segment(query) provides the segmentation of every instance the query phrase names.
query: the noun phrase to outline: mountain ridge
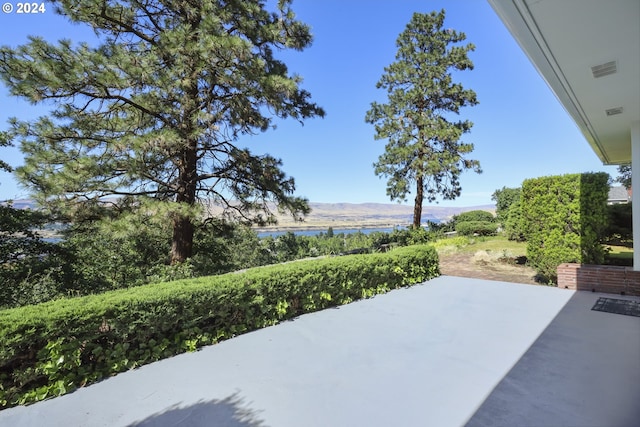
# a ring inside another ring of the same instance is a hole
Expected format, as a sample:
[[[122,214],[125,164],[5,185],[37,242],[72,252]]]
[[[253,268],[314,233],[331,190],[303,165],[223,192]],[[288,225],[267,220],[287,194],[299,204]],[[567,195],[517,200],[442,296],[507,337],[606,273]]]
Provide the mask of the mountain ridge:
[[[278,224],[259,228],[259,230],[318,229],[331,227],[336,228],[356,228],[389,227],[411,225],[413,216],[413,206],[404,204],[371,202],[356,203],[346,202],[308,202],[312,212],[301,222],[296,221],[290,216],[283,214],[276,214]],[[423,210],[422,221],[444,222],[450,219],[453,215],[457,215],[463,212],[473,210],[483,210],[495,213],[495,205],[481,205],[460,207],[424,205]],[[30,199],[17,199],[12,201],[13,206],[20,209],[35,209],[35,202]],[[210,213],[217,214],[220,208],[209,205]],[[276,211],[274,204],[271,208]]]
[[[300,223],[285,215],[277,215],[278,224],[273,226],[261,227],[260,230],[270,230],[326,228],[330,226],[334,228],[362,228],[405,226],[412,223],[414,206],[389,203],[376,203],[372,202],[358,203],[340,202],[334,203],[308,202],[312,212]],[[422,224],[428,221],[437,222],[445,222],[462,212],[474,210],[484,210],[495,214],[495,205],[491,204],[462,207],[423,205]]]

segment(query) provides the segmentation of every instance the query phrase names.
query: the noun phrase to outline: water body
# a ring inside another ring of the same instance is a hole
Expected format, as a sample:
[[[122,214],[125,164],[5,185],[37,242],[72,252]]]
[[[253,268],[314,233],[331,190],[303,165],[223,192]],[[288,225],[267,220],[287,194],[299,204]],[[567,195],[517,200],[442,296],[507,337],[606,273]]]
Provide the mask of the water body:
[[[347,234],[351,234],[360,232],[364,234],[369,234],[375,232],[391,233],[395,228],[389,227],[387,228],[356,228],[334,229],[334,236],[342,233]],[[301,230],[291,231],[298,236],[314,236],[322,233],[326,233],[328,229],[316,229],[312,230]],[[259,238],[269,237],[267,236],[277,237],[285,234],[290,231],[286,230],[284,231],[270,231],[258,232],[257,234]],[[60,237],[47,237],[42,239],[42,241],[50,243],[58,243],[64,240]],[[402,229],[405,227],[396,227],[396,229]]]
[[[394,231],[394,229],[404,229],[407,227],[401,226],[394,227],[370,228],[333,228],[334,235],[343,234],[352,234],[360,232],[364,234],[370,234],[375,232],[390,233]],[[257,235],[259,238],[272,237],[277,237],[285,234],[291,231],[294,234],[298,236],[315,236],[321,233],[326,233],[328,229],[313,229],[311,230],[294,230],[272,231],[268,231],[258,232]],[[51,243],[60,243],[64,238],[57,236],[54,237],[48,237],[42,238],[43,241]],[[440,222],[436,220],[430,222]]]
[[[291,231],[294,234],[298,236],[314,236],[322,233],[326,233],[328,229],[312,229],[314,230],[276,231],[268,231],[258,232],[257,234],[259,238],[269,237],[267,236],[277,237],[285,234]],[[360,232],[364,234],[370,234],[374,232],[378,232],[391,233],[394,229],[392,226],[387,228],[347,228],[343,229],[339,228],[334,228],[333,231],[334,235],[342,234],[351,234]],[[401,229],[405,227],[395,227]]]

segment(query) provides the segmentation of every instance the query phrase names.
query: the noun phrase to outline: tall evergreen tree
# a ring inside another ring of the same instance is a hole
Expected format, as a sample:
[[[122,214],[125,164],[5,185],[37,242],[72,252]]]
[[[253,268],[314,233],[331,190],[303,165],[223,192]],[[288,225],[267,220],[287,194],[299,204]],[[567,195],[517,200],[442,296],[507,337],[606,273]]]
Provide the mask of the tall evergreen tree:
[[[181,262],[192,255],[194,228],[193,208],[201,198],[207,198],[234,217],[246,222],[262,223],[274,221],[271,202],[298,217],[309,212],[307,200],[294,196],[295,182],[281,170],[281,161],[269,155],[258,155],[237,146],[238,137],[271,128],[273,117],[302,119],[325,115],[322,109],[310,101],[310,94],[299,87],[301,77],[290,75],[285,64],[274,57],[274,50],[290,48],[302,51],[313,40],[308,26],[295,19],[290,0],[278,0],[275,12],[269,12],[261,0],[97,0],[53,0],[52,6],[71,21],[88,25],[96,32],[98,42],[75,44],[66,39],[54,44],[33,36],[23,47],[0,47],[0,75],[13,95],[23,97],[35,104],[45,102],[55,105],[50,115],[29,123],[11,119],[10,139],[20,141],[26,164],[16,170],[20,181],[34,190],[40,200],[51,206],[54,201],[63,201],[65,206],[97,206],[100,199],[109,195],[168,202],[173,231],[171,263]]]
[[[11,145],[8,140],[8,134],[5,132],[0,132],[0,147],[4,147],[9,146]],[[0,159],[0,171],[11,172],[12,170],[11,166],[4,161]]]
[[[396,61],[387,67],[376,87],[388,90],[388,102],[384,104],[373,102],[366,116],[366,121],[375,125],[375,138],[388,140],[385,151],[374,165],[376,175],[387,177],[387,194],[392,200],[405,201],[415,184],[415,198],[413,226],[418,228],[421,224],[422,206],[425,198],[431,203],[439,195],[446,199],[455,199],[461,192],[459,176],[466,168],[481,173],[479,162],[464,157],[474,149],[473,144],[461,142],[460,137],[471,130],[472,124],[469,120],[451,121],[452,113],[459,114],[460,107],[477,105],[476,93],[453,81],[451,71],[473,69],[473,64],[466,54],[475,48],[473,44],[460,46],[454,45],[466,39],[465,33],[443,28],[445,10],[428,14],[415,13],[406,28],[397,39]]]

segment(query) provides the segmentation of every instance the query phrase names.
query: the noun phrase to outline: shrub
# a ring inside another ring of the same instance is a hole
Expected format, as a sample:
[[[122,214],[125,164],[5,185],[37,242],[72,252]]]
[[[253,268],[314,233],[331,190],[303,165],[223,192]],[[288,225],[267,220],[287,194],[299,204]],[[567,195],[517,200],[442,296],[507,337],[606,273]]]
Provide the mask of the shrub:
[[[556,268],[559,264],[569,262],[600,264],[604,262],[604,252],[600,241],[607,221],[606,208],[609,176],[605,173],[584,173],[538,178],[524,181],[521,194],[522,217],[527,245],[527,257],[532,266],[536,269],[543,280],[554,282],[557,278]]]
[[[490,212],[482,210],[474,210],[472,211],[464,212],[454,217],[455,223],[458,224],[466,222],[494,222],[496,217]]]
[[[66,295],[65,281],[69,281],[69,265],[65,262],[67,253],[57,245],[43,240],[36,230],[42,228],[51,218],[37,211],[16,209],[11,206],[0,205],[0,308],[14,307],[27,304],[33,304]]]
[[[522,219],[522,205],[519,199],[511,205],[508,209],[506,215],[505,213],[506,218],[504,222],[504,231],[508,239],[509,240],[522,241],[526,240],[525,239],[524,227]]]
[[[430,239],[431,233],[422,227],[415,228],[411,227],[409,228],[395,229],[389,234],[390,243],[396,244],[400,246],[418,245],[427,243]]]
[[[149,283],[147,275],[161,268],[167,264],[170,247],[170,230],[167,224],[159,224],[160,221],[150,214],[137,212],[123,214],[116,218],[106,218],[99,221],[86,222],[73,225],[65,232],[66,238],[60,245],[73,255],[72,266],[76,279],[75,290],[83,295],[93,292],[99,292]]]
[[[273,257],[262,247],[255,231],[245,226],[210,220],[198,225],[194,238],[194,256],[182,265],[168,265],[171,237],[170,224],[161,217],[142,212],[130,212],[117,217],[73,225],[66,232],[66,239],[57,246],[67,254],[67,264],[73,272],[73,280],[63,285],[71,291],[81,295],[172,280],[225,273],[241,269],[277,262],[277,258]]]
[[[479,235],[481,236],[496,235],[498,226],[496,223],[485,221],[467,221],[456,224],[456,230],[460,235],[467,236]]]
[[[521,188],[508,188],[503,186],[503,188],[497,190],[492,194],[492,198],[496,203],[496,219],[504,225],[508,217],[509,210],[514,204],[519,202],[520,198]]]
[[[0,311],[0,408],[32,402],[63,394],[81,386],[132,368],[260,328],[306,313],[368,297],[393,289],[425,281],[439,274],[437,253],[432,246],[411,246],[384,253],[327,258],[256,268],[242,272],[122,289],[84,297],[53,301],[38,305]]]

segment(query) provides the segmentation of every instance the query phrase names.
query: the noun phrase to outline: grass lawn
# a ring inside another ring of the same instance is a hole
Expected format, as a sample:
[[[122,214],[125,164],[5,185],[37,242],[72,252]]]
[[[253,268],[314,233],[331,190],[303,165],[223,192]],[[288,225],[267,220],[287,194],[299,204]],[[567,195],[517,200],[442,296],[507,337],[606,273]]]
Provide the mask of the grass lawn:
[[[490,254],[497,254],[504,255],[511,258],[526,256],[526,242],[521,242],[511,241],[502,236],[494,236],[490,237],[476,237],[468,238],[456,237],[439,240],[436,244],[439,252],[450,253],[456,252],[465,253],[475,253],[479,251],[484,251]],[[613,245],[603,245],[608,252],[605,262],[607,264],[614,265],[631,266],[633,261],[633,248],[627,246]],[[446,245],[450,241],[453,245]]]
[[[633,248],[625,246],[608,245],[604,245],[606,250],[608,251],[605,262],[610,265],[631,266],[633,265]]]
[[[462,249],[463,251],[474,252],[481,250],[488,252],[501,252],[508,251],[511,256],[522,256],[526,255],[526,242],[520,242],[508,240],[506,237],[500,236],[494,236],[492,237],[475,237],[470,239],[470,245]]]
[[[494,253],[505,254],[509,257],[518,257],[526,255],[526,242],[518,242],[509,240],[505,237],[501,236],[493,236],[489,237],[477,237],[465,238],[457,237],[439,240],[436,245],[437,246],[448,249],[447,252],[453,252],[447,244],[448,241],[455,242],[455,252],[471,253],[475,253],[479,251],[484,251],[488,253]],[[461,245],[461,239],[465,239],[467,244]]]

